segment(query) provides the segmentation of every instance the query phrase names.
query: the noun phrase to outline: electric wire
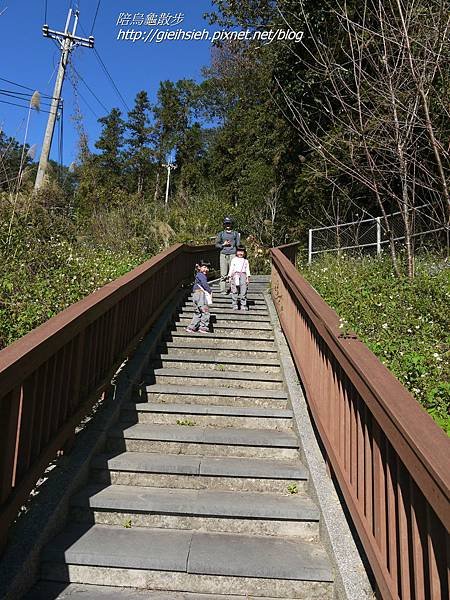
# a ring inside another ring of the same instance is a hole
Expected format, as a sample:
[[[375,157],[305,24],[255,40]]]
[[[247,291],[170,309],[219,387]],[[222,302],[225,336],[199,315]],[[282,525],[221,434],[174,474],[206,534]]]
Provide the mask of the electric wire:
[[[93,49],[96,57],[105,74],[109,80],[126,110],[128,112],[130,112],[130,109],[125,100],[114,80],[109,72],[107,67],[101,57],[95,46]],[[80,22],[80,28],[85,36],[87,36],[87,34]]]
[[[97,119],[99,119],[100,118],[98,114],[92,107],[83,95],[77,89],[77,93],[78,95],[83,101],[87,107],[95,117]]]
[[[0,95],[1,95],[19,100],[31,102],[31,98],[29,94],[24,94],[16,92],[13,90],[0,89]],[[40,100],[40,105],[51,107],[51,103]]]
[[[130,112],[130,109],[126,102],[124,98],[114,81],[100,55],[95,47],[93,49],[95,54],[97,57],[105,73],[113,86],[127,111],[128,112]]]
[[[29,106],[27,105],[19,104],[3,100],[0,100],[0,103],[10,105],[19,107],[23,108],[27,110],[29,109]],[[52,113],[50,112],[52,111],[42,110],[42,108],[40,112],[42,112],[48,114]]]
[[[80,78],[92,94],[96,97],[92,91],[83,80],[83,79],[76,69],[73,63],[73,59],[71,59],[69,65],[70,63],[69,79],[72,85],[74,100],[79,96],[90,111],[94,116],[98,120],[99,116],[86,99],[81,93],[78,88],[77,81],[75,77],[76,76]],[[107,108],[105,112],[109,112]]]
[[[90,34],[90,36],[92,36],[94,31],[95,26],[101,3],[101,0],[98,0],[97,6],[91,29]]]
[[[48,0],[44,0],[44,24],[47,24],[47,16]]]
[[[0,80],[11,84],[21,88],[26,89],[33,92],[34,90],[31,88],[27,86],[22,85],[7,79],[0,77]]]
[[[98,97],[95,93],[87,83],[79,72],[75,67],[72,60],[71,65],[75,73],[80,80],[85,86],[91,94],[97,101],[100,105],[106,112],[107,113],[109,113],[109,110],[105,105]]]
[[[59,114],[58,133],[58,166],[59,178],[61,182],[63,175],[63,130],[64,110],[63,103],[61,103],[61,109]]]
[[[4,78],[0,77],[0,81],[3,81],[21,88],[24,89],[28,90],[34,93],[36,90],[36,88],[32,88]],[[52,96],[50,96],[45,94],[41,94],[41,96],[50,99],[56,99]]]

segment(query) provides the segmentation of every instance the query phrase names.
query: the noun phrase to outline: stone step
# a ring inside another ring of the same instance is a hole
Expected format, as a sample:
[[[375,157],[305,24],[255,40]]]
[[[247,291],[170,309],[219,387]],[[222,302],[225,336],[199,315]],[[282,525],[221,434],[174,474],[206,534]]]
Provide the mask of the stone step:
[[[201,355],[199,351],[194,354],[189,350],[170,349],[168,353],[153,357],[152,364],[155,368],[167,368],[208,370],[215,370],[222,371],[228,369],[235,371],[273,373],[281,373],[280,360],[268,358],[256,358],[243,353],[236,353],[238,356],[217,356],[216,352],[209,350],[204,351]]]
[[[248,288],[247,293],[249,294],[260,295],[263,297],[266,292],[267,292],[268,286],[256,286],[250,285]],[[221,294],[224,292],[221,292],[220,288],[213,284],[212,288],[214,292],[217,292]]]
[[[262,307],[257,307],[259,308],[252,307],[252,310],[246,311],[235,311],[229,306],[220,307],[219,305],[214,308],[214,314],[222,316],[228,315],[231,316],[242,316],[243,318],[247,318],[251,320],[258,320],[258,319],[270,321],[270,319],[268,311]],[[192,315],[194,312],[194,308],[191,304],[187,304],[180,309],[180,314],[188,314]]]
[[[238,406],[273,407],[282,409],[287,407],[287,392],[278,390],[272,390],[241,388],[212,387],[179,385],[170,385],[154,384],[146,387],[148,402],[175,403],[206,404],[212,404]]]
[[[272,330],[266,328],[262,329],[250,327],[243,327],[231,324],[232,325],[211,323],[210,330],[206,333],[199,331],[194,332],[190,331],[186,331],[186,327],[190,324],[190,320],[184,324],[178,323],[169,331],[169,335],[176,333],[192,337],[202,337],[209,336],[219,340],[227,339],[246,340],[250,340],[273,341],[274,338]]]
[[[262,429],[229,428],[213,428],[183,425],[119,424],[108,432],[107,446],[109,451],[120,450],[147,452],[158,452],[174,454],[179,453],[194,455],[249,457],[287,459],[298,459],[298,443],[294,434],[287,432]]]
[[[254,312],[229,309],[215,309],[212,311],[212,316],[217,322],[233,320],[238,322],[257,323],[261,322],[270,324],[270,318],[268,313],[263,313],[260,310],[257,314]],[[195,311],[193,307],[186,307],[180,311],[177,318],[187,318],[191,319]]]
[[[187,404],[198,405],[220,405],[240,407],[278,408],[283,409],[289,408],[287,400],[276,399],[268,397],[254,398],[246,396],[233,395],[229,396],[223,396],[218,394],[210,395],[184,394],[180,392],[176,394],[168,393],[147,394],[148,401],[164,404],[170,404],[179,402]],[[142,396],[136,395],[132,400],[138,402],[142,402]],[[169,388],[178,387],[182,389],[182,386],[161,386]]]
[[[258,300],[264,302],[264,290],[249,289],[247,293],[247,298],[253,300]],[[226,300],[231,299],[231,294],[232,293],[228,294],[221,292],[219,288],[213,285],[212,287],[213,295],[213,299],[215,295],[218,299],[224,299]]]
[[[68,528],[48,545],[43,552],[42,579],[100,585],[118,585],[150,590],[154,589],[228,595],[258,595],[280,598],[312,598],[331,599],[333,595],[333,573],[323,548],[317,544],[294,538],[280,538],[179,530],[170,530],[103,525],[84,526],[77,524]]]
[[[247,299],[247,303],[250,309],[249,313],[250,312],[255,309],[262,308],[263,310],[267,310],[267,305],[265,300],[263,296],[248,296]],[[224,296],[221,294],[214,293],[212,306],[225,307],[231,308],[233,303],[231,295]],[[192,301],[193,297],[192,294],[186,298],[186,305],[192,306]]]
[[[236,317],[218,318],[213,313],[211,316],[211,323],[216,331],[217,328],[226,329],[251,330],[254,331],[273,331],[270,322],[257,320],[258,321],[251,321],[246,319],[245,320],[245,315],[236,315]],[[192,317],[181,315],[175,322],[177,326],[181,325],[185,327],[190,324]],[[243,316],[244,318],[238,319],[239,316]]]
[[[93,458],[91,465],[91,476],[95,482],[114,483],[121,485],[148,486],[190,489],[207,489],[258,492],[277,492],[285,494],[290,490],[306,492],[308,473],[299,460],[287,461],[250,458],[205,457],[192,455],[160,454],[133,452],[124,452],[114,455],[102,454]]]
[[[171,340],[165,341],[159,346],[162,351],[173,348],[195,350],[214,350],[217,356],[230,356],[230,352],[235,353],[243,354],[254,357],[265,356],[273,358],[277,358],[277,353],[275,345],[273,341],[250,340],[234,339],[227,338],[227,342],[222,341],[218,342],[207,335],[192,335],[187,333],[183,336],[179,336],[178,333]]]
[[[72,521],[139,527],[199,530],[256,535],[271,535],[297,537],[311,541],[318,541],[318,528],[319,512],[316,506],[303,494],[284,496],[271,493],[254,493],[210,490],[174,489],[151,487],[140,487],[121,485],[108,485],[90,484],[71,499],[72,513]]]
[[[194,370],[171,368],[159,368],[147,373],[146,381],[153,381],[157,384],[169,384],[205,387],[220,387],[247,388],[257,390],[261,389],[276,390],[282,390],[284,387],[284,383],[280,373],[245,372],[241,371],[200,370]]]
[[[291,430],[293,413],[289,410],[248,407],[238,407],[213,405],[178,404],[145,403],[128,403],[123,406],[121,413],[121,422],[127,422],[175,425],[184,423],[185,426],[196,425],[204,427],[238,427],[256,429]]]
[[[58,583],[56,582],[45,581],[37,584],[30,593],[25,596],[23,600],[69,600],[112,600],[217,600],[221,598],[229,600],[229,595],[216,594],[212,595],[208,594],[198,594],[186,592],[160,591],[154,591],[145,589],[123,588],[99,585]],[[249,595],[233,595],[232,600],[249,600]],[[252,595],[251,600],[276,600],[272,598]]]
[[[232,331],[228,331],[225,333],[216,331],[214,334],[214,340],[220,340],[214,345],[219,346],[226,343],[221,341],[221,340],[225,340],[234,346],[237,343],[245,342],[249,341],[254,343],[257,350],[258,344],[264,348],[267,348],[267,342],[274,344],[274,340],[273,333],[269,331],[258,331],[257,333],[250,331],[240,331],[239,334]],[[195,337],[200,339],[207,338],[213,339],[211,333],[202,333],[198,332],[194,334],[188,332],[182,327],[178,327],[171,331],[167,331],[166,338],[170,341],[181,338],[187,338],[191,340]],[[271,348],[275,348],[273,344]]]
[[[218,370],[212,370],[202,371],[202,377],[193,376],[187,369],[157,369],[157,371],[177,371],[177,373],[169,374],[156,374],[153,380],[156,385],[185,385],[192,388],[199,387],[210,387],[217,388],[221,387],[237,389],[268,390],[284,390],[284,383],[281,381],[266,381],[263,379],[259,381],[254,377],[258,375],[264,376],[277,374],[266,373],[248,372],[248,374],[252,376],[252,380],[233,378],[225,378],[226,372]],[[154,374],[149,374],[146,382],[150,383]],[[239,371],[240,374],[246,374],[245,372]]]

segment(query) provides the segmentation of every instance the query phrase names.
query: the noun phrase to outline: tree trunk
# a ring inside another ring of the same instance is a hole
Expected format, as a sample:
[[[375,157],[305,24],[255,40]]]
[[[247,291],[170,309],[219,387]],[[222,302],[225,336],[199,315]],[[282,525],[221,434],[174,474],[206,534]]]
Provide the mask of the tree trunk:
[[[160,185],[160,175],[159,170],[157,170],[156,177],[155,187],[154,198],[154,203],[156,204],[158,201]]]

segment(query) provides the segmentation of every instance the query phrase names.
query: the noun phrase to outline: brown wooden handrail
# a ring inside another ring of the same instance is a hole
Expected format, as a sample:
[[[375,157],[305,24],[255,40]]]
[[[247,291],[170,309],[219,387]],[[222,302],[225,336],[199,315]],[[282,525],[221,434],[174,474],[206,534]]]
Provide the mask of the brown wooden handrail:
[[[308,404],[327,457],[366,552],[382,598],[403,600],[429,598],[433,600],[446,600],[449,596],[448,561],[450,557],[449,531],[450,525],[450,440],[393,375],[357,337],[342,335],[337,315],[302,277],[281,247],[272,251],[272,293],[279,317],[305,390]]]
[[[217,250],[212,246],[191,246],[176,244],[138,267],[69,307],[0,352],[0,549],[4,546],[9,527],[37,481],[53,458],[73,438],[75,429],[107,388],[117,367],[152,324],[183,281],[192,275],[196,258],[204,258],[217,263]]]

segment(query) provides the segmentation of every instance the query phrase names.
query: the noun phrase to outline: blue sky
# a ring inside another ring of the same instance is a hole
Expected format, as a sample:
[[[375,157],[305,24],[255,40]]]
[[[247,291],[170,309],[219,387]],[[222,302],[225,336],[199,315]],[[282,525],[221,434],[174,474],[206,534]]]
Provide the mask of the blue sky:
[[[136,93],[143,88],[147,91],[151,101],[155,100],[160,80],[186,78],[201,79],[201,68],[210,62],[211,42],[204,40],[167,40],[160,43],[120,41],[117,36],[121,26],[116,25],[120,13],[151,15],[161,18],[162,14],[182,15],[183,19],[178,25],[173,18],[171,26],[159,26],[160,30],[212,29],[201,16],[212,8],[210,0],[197,0],[190,2],[179,0],[102,0],[94,29],[95,46],[128,107],[132,107]],[[55,43],[41,34],[44,21],[45,0],[0,0],[0,77],[52,96],[59,53]],[[97,119],[113,107],[118,107],[126,114],[127,109],[104,72],[94,50],[77,47],[72,55],[73,65],[92,91],[79,80],[78,87],[80,95],[79,103],[91,149],[100,131]],[[11,90],[29,95],[33,92],[0,80],[0,126],[7,135],[13,135],[20,141],[24,140],[27,109],[4,103],[11,102],[28,106],[30,97],[19,100],[7,95]],[[91,30],[98,0],[47,0],[47,20],[51,29],[63,31],[69,5],[80,8],[80,27],[76,35],[88,36]],[[63,158],[65,164],[70,164],[76,157],[78,137],[73,119],[74,111],[74,96],[72,82],[66,77],[62,94],[64,102],[63,139]],[[32,112],[27,140],[30,145],[37,144],[36,159],[39,155],[48,115],[44,112],[46,99],[42,97],[42,109],[40,113]],[[153,27],[129,24],[121,29],[147,32]],[[58,137],[55,132],[51,157],[58,160]],[[92,93],[96,95],[104,106],[99,103]]]

